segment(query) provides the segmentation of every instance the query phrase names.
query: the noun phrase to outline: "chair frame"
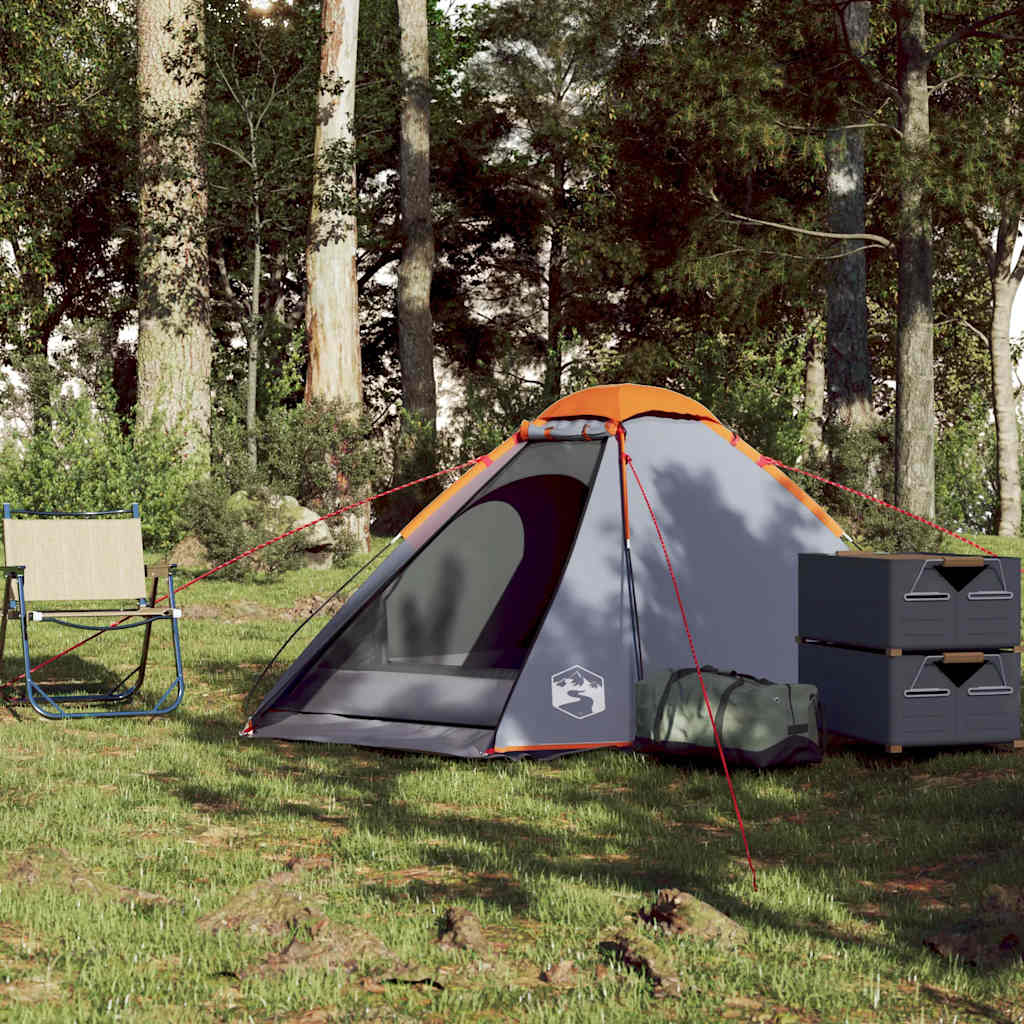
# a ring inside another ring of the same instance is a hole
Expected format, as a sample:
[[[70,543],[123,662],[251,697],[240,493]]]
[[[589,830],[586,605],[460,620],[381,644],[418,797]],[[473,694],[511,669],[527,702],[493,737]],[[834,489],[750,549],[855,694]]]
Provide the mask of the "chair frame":
[[[3,609],[0,618],[0,657],[4,651],[8,621],[16,616],[20,624],[26,699],[39,715],[50,720],[95,717],[148,717],[170,713],[180,705],[185,691],[178,622],[182,613],[176,604],[172,565],[144,566],[134,606],[118,608],[29,609],[28,604],[42,603],[31,597],[32,570],[24,565],[4,565],[0,569],[5,578]],[[82,691],[82,683],[56,680],[41,684],[34,678],[29,639],[29,622],[50,622],[72,628],[92,631],[94,636],[130,628],[144,628],[139,664],[105,692]],[[111,706],[124,704],[139,692],[145,680],[153,623],[162,620],[170,622],[176,673],[175,679],[149,708],[110,710]],[[4,526],[16,516],[26,516],[38,521],[80,519],[111,519],[128,516],[140,522],[140,510],[137,501],[127,508],[96,512],[43,512],[26,509],[12,509],[10,502],[2,505]],[[167,607],[156,608],[159,578],[167,579]],[[92,619],[116,617],[109,625],[71,621],[75,619]],[[68,704],[100,706],[86,710],[65,710]],[[29,577],[29,595],[26,600],[26,573]],[[129,572],[132,588],[136,586],[133,572]],[[147,580],[151,581],[147,598],[145,594]],[[137,551],[141,554],[141,536],[140,532]],[[54,688],[68,691],[59,693],[50,692]]]

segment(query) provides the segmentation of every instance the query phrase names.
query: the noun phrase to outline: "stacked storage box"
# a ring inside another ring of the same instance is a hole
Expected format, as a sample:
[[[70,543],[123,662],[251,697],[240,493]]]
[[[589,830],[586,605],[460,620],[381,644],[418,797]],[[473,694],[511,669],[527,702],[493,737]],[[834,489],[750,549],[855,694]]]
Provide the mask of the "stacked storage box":
[[[888,555],[849,551],[835,555],[799,554],[799,681],[817,686],[829,731],[885,745],[891,751],[904,747],[1009,742],[1020,738],[1020,560],[1015,558],[963,557],[921,553]]]

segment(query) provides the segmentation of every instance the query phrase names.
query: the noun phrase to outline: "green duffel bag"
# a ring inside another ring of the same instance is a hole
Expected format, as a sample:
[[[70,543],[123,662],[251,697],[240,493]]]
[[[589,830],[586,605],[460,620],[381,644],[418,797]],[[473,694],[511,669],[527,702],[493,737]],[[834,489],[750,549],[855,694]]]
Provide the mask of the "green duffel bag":
[[[821,761],[824,744],[824,730],[817,690],[813,685],[780,683],[702,665],[701,672],[726,760],[731,765],[761,768]],[[637,683],[637,746],[642,749],[677,754],[718,754],[696,668],[655,672]]]

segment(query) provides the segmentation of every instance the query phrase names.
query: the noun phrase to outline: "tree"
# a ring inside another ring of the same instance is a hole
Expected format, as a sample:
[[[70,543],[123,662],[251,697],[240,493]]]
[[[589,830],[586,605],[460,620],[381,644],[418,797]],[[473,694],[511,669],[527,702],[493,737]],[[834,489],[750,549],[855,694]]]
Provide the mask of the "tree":
[[[841,254],[833,263],[827,289],[826,337],[829,418],[842,428],[860,430],[876,428],[877,420],[872,402],[872,382],[868,341],[866,251],[858,237],[865,233],[865,131],[855,90],[858,79],[850,61],[846,84],[849,90],[838,102],[840,123],[825,132],[829,231],[848,237],[839,243]],[[869,43],[871,2],[854,0],[837,6],[836,23],[840,52],[846,49],[855,60],[862,59]]]
[[[209,459],[211,336],[209,313],[209,276],[206,233],[207,201],[203,140],[204,132],[205,25],[202,3],[197,0],[139,0],[137,11],[138,43],[138,85],[140,104],[139,287],[138,389],[137,423],[140,430],[158,424],[181,431],[187,451],[202,461]]]
[[[257,464],[257,419],[273,395],[278,401],[289,398],[280,374],[281,363],[288,361],[295,331],[303,316],[305,236],[312,196],[314,117],[316,109],[317,65],[320,43],[320,4],[307,1],[255,12],[248,0],[210,0],[208,7],[208,113],[210,214],[209,223],[211,267],[214,286],[212,309],[214,331],[223,343],[215,357],[215,369],[245,380],[244,415],[250,465]],[[246,343],[244,368],[235,364],[233,341],[241,333]],[[265,376],[270,367],[279,372]]]
[[[318,399],[345,404],[355,416],[362,408],[362,379],[356,271],[357,226],[355,216],[355,167],[352,157],[359,0],[323,0],[319,103],[316,119],[314,186],[306,259],[307,286],[306,327],[309,350],[306,384],[306,400]]]
[[[992,22],[984,26],[986,34],[944,54],[940,81],[931,95],[937,131],[945,141],[941,155],[943,176],[934,189],[941,233],[973,248],[974,258],[980,257],[988,289],[987,309],[975,311],[965,307],[962,299],[944,317],[973,331],[985,341],[990,353],[990,394],[995,423],[998,493],[997,530],[1010,537],[1019,533],[1021,520],[1020,458],[1015,388],[1010,336],[1010,313],[1024,274],[1024,264],[1017,252],[1024,229],[1024,184],[1018,171],[1024,156],[1024,45],[1013,28],[1005,31]]]
[[[120,5],[92,0],[28,1],[0,6],[0,50],[4,55],[0,91],[0,332],[4,363],[17,369],[28,386],[26,417],[42,430],[48,426],[47,410],[56,380],[48,356],[57,333],[66,335],[69,322],[100,317],[108,322],[114,337],[132,314],[135,289],[134,26]]]
[[[398,277],[399,350],[404,410],[416,429],[425,433],[419,448],[427,453],[428,462],[433,459],[437,409],[430,298],[435,250],[430,193],[430,81],[426,0],[398,0],[403,92],[400,121],[400,169],[402,253]]]
[[[359,9],[359,0],[323,0],[319,99],[316,120],[313,191],[306,256],[307,293],[305,322],[308,344],[306,399],[309,403],[321,401],[340,406],[348,417],[355,420],[362,414],[362,373],[356,268],[357,228],[355,213],[356,189],[353,130]],[[368,549],[369,510],[350,517],[351,532],[362,550]]]

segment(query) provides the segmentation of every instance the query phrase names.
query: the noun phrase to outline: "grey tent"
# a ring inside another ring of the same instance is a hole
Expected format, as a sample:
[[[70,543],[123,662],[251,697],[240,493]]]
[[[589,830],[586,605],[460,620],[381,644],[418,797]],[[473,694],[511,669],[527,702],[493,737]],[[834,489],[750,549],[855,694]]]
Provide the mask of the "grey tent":
[[[836,551],[844,532],[810,497],[699,404],[666,389],[629,385],[593,387],[559,400],[460,478],[403,529],[397,546],[284,673],[248,721],[243,735],[433,752],[470,758],[544,756],[602,746],[631,746],[635,737],[634,688],[642,673],[693,664],[658,534],[626,463],[627,455],[647,493],[669,550],[700,661],[779,681],[797,680],[796,619],[797,553]]]

